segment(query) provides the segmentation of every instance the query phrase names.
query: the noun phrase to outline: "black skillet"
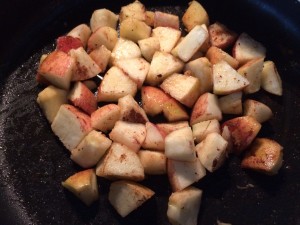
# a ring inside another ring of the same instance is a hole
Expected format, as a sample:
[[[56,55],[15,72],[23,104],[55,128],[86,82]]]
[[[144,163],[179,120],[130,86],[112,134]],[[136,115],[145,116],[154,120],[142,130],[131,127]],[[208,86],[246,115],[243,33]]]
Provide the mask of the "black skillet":
[[[109,183],[99,178],[100,200],[88,208],[68,192],[62,189],[60,182],[81,168],[72,163],[67,152],[52,133],[50,128],[35,102],[37,94],[41,89],[34,80],[38,60],[41,54],[52,50],[55,38],[63,34],[80,23],[88,23],[91,14],[94,9],[106,7],[116,12],[128,1],[58,0],[47,1],[29,0],[1,0],[0,5],[0,28],[1,32],[0,47],[0,91],[1,97],[0,116],[0,224],[150,224],[169,224],[166,217],[167,201],[170,189],[165,177],[152,177],[142,182],[156,191],[156,196],[125,219],[121,219],[109,204],[107,198]],[[202,0],[213,22],[217,20],[238,32],[244,31],[267,46],[267,58],[274,60],[283,79],[284,97],[276,97],[263,91],[250,97],[266,103],[274,110],[275,117],[263,126],[260,136],[274,138],[284,146],[284,164],[278,175],[270,177],[239,169],[239,157],[231,157],[225,165],[217,172],[204,178],[196,186],[203,189],[204,193],[199,218],[199,224],[216,224],[217,220],[234,224],[300,224],[300,67],[300,2],[296,0],[229,0],[225,1],[209,0]],[[188,2],[165,0],[163,1],[143,1],[149,9],[167,10],[181,15]]]

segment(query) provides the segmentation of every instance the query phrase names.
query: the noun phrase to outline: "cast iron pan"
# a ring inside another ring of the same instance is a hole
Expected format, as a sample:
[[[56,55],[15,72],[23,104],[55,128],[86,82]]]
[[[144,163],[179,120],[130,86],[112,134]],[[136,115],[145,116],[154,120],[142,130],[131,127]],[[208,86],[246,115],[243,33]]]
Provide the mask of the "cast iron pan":
[[[168,224],[166,216],[167,200],[171,191],[165,176],[148,178],[143,183],[156,191],[156,196],[126,218],[121,219],[109,204],[107,198],[109,183],[99,178],[100,200],[88,208],[67,191],[63,190],[60,182],[81,169],[69,160],[69,154],[52,133],[49,125],[36,104],[36,97],[41,88],[35,82],[35,75],[40,54],[52,51],[55,38],[81,23],[87,23],[94,9],[106,7],[116,12],[129,1],[57,0],[48,1],[28,0],[19,1],[15,0],[1,2],[0,14],[1,36],[0,62],[1,74],[0,92],[1,96],[0,143],[0,224],[152,224]],[[232,156],[223,167],[215,173],[207,176],[195,185],[205,191],[199,216],[199,224],[215,225],[217,220],[234,224],[300,224],[300,97],[300,58],[299,54],[300,32],[300,2],[295,0],[242,0],[230,0],[224,1],[202,0],[213,22],[219,20],[237,32],[244,31],[263,43],[268,49],[267,58],[274,60],[283,79],[284,97],[276,97],[263,91],[251,97],[268,104],[274,111],[275,117],[263,126],[260,136],[273,138],[284,146],[284,165],[277,176],[270,177],[239,169],[240,159]],[[147,8],[166,10],[181,15],[188,2],[164,0],[165,1],[143,1]]]

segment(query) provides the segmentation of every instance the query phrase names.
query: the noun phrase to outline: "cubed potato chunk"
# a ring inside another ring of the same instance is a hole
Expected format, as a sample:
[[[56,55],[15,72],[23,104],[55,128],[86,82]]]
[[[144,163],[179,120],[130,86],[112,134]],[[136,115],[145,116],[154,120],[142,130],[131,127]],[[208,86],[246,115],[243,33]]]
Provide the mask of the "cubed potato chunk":
[[[272,61],[267,61],[265,62],[264,63],[263,68],[261,76],[261,85],[264,90],[275,95],[282,96],[283,91],[282,86],[282,81],[274,62]]]
[[[99,28],[94,32],[92,34],[88,40],[88,52],[90,52],[99,47],[103,45],[109,50],[112,51],[114,47],[117,42],[118,38],[118,34],[116,30],[112,28],[107,26],[104,26]]]
[[[106,26],[116,29],[119,16],[112,12],[112,11],[102,8],[104,9],[99,9],[94,11],[92,15],[90,20],[90,24],[92,32],[95,32],[98,28]]]
[[[141,21],[145,21],[146,19],[146,9],[144,5],[139,1],[135,1],[125,6],[123,6],[121,7],[120,16],[120,22],[121,22],[128,18],[133,18]]]
[[[138,41],[138,44],[140,48],[142,54],[145,59],[149,62],[151,62],[152,59],[155,52],[160,50],[160,43],[158,38],[154,37],[148,37],[150,38],[143,39]]]
[[[164,153],[155,151],[146,150],[142,150],[138,152],[138,154],[139,158],[144,168],[144,170],[145,174],[154,175],[159,175],[166,174],[166,171],[167,159]]]
[[[181,32],[180,30],[169,27],[156,27],[156,28],[152,30],[152,37],[154,37],[158,38],[160,45],[160,51],[170,53],[173,48],[174,48],[181,36]]]
[[[179,17],[176,15],[168,13],[157,11],[155,11],[154,20],[154,27],[170,27],[179,30]]]
[[[210,64],[215,64],[221,61],[226,61],[232,68],[237,69],[239,65],[239,62],[234,58],[226,52],[221,49],[214,46],[213,46],[209,48],[206,54],[206,56],[209,60],[212,63]]]
[[[86,47],[87,43],[88,40],[92,32],[90,28],[90,27],[85,24],[80,24],[71,30],[67,35],[75,38],[79,38],[81,41],[84,48]]]
[[[222,112],[222,113],[227,114],[233,114],[237,115],[242,114],[243,110],[242,103],[242,92],[236,92],[219,98],[219,105]]]
[[[268,121],[273,115],[272,111],[268,106],[261,102],[250,99],[247,99],[243,104],[244,113],[242,113],[246,116],[251,116],[255,118],[259,123],[262,123]]]
[[[235,41],[237,37],[237,34],[231,30],[226,27],[225,25],[218,22],[214,22],[216,23],[212,24],[208,27],[210,40],[211,45],[221,49],[226,49],[232,45]]]
[[[123,20],[120,25],[120,37],[136,42],[137,42],[140,40],[150,37],[152,28],[145,23],[145,22],[132,18],[128,18],[124,20]]]
[[[162,132],[160,130],[156,125],[150,122],[147,122],[145,126],[146,126],[146,136],[142,146],[144,149],[148,149],[160,151],[164,151],[165,147],[165,134]]]
[[[111,55],[111,51],[107,49],[104,45],[101,45],[101,46],[95,49],[89,53],[89,55],[95,62],[99,67],[102,70],[100,71],[105,71],[110,59]]]
[[[212,120],[208,120],[197,123],[192,126],[193,136],[195,140],[196,143],[199,143],[205,139],[208,134],[213,133],[219,133],[220,135],[220,124],[218,120],[214,119]]]
[[[119,120],[120,116],[120,108],[118,105],[114,104],[108,104],[99,108],[94,112],[91,115],[91,124],[93,128],[99,130],[103,132],[106,132],[112,129],[117,121]]]

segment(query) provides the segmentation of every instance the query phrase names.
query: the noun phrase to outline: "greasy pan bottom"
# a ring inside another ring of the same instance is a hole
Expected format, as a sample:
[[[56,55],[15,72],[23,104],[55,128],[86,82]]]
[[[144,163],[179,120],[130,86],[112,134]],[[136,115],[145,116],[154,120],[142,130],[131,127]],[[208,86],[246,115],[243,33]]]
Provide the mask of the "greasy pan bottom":
[[[157,193],[150,201],[124,219],[117,215],[107,199],[109,183],[103,179],[99,179],[100,199],[89,208],[85,206],[71,194],[62,188],[61,181],[81,169],[69,159],[69,154],[53,134],[49,125],[36,104],[37,93],[42,89],[35,82],[37,63],[41,54],[52,51],[55,37],[63,34],[79,23],[88,22],[93,9],[106,7],[118,12],[124,1],[117,4],[95,1],[53,1],[43,4],[37,2],[35,16],[31,16],[32,5],[25,5],[28,9],[28,23],[10,32],[16,35],[10,40],[4,40],[11,45],[3,45],[2,58],[6,53],[6,58],[1,61],[1,69],[0,92],[1,96],[0,115],[0,224],[150,224],[168,224],[166,213],[168,196],[171,192],[166,176],[150,177],[143,182]],[[238,32],[245,31],[268,47],[267,58],[274,60],[283,80],[284,92],[283,97],[275,97],[263,91],[250,97],[270,105],[274,112],[274,118],[263,126],[260,136],[273,138],[284,146],[284,165],[277,176],[270,177],[239,169],[240,159],[232,156],[222,168],[213,174],[208,175],[194,186],[204,189],[204,193],[199,216],[199,224],[216,224],[217,220],[238,224],[300,224],[300,166],[299,162],[300,158],[300,79],[298,75],[300,68],[300,57],[297,50],[300,39],[298,14],[300,7],[298,1],[287,1],[281,6],[279,1],[274,1],[272,6],[266,1],[229,1],[225,4],[217,1],[203,1],[213,22],[217,20]],[[181,15],[188,2],[176,2],[177,7],[172,6],[172,0],[154,5],[148,1],[144,4],[151,9],[166,10]]]

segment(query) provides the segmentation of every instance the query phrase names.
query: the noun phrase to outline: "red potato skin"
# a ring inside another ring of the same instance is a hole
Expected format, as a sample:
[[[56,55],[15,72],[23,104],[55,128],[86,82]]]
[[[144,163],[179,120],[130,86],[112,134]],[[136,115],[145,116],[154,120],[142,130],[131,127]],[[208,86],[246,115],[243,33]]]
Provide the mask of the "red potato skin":
[[[65,107],[77,117],[80,123],[81,130],[84,132],[90,132],[92,129],[90,116],[89,116],[82,112],[78,109],[75,107],[71,105],[65,105]]]
[[[56,42],[56,49],[64,52],[67,53],[72,49],[76,49],[80,47],[83,47],[83,45],[80,39],[79,38],[75,38],[71,36],[62,36],[58,38]]]
[[[80,83],[77,87],[78,89],[74,91],[79,92],[78,97],[70,95],[69,98],[73,105],[81,109],[90,115],[95,111],[97,110],[97,100],[93,93],[82,83],[80,81]]]
[[[231,138],[233,146],[233,150],[232,148],[233,153],[237,154],[238,155],[242,153],[253,141],[257,135],[260,130],[261,126],[262,125],[253,118],[254,117],[247,116],[243,116],[241,117],[237,117],[233,119],[227,121],[222,124],[222,130],[224,126],[227,126],[231,134]]]

